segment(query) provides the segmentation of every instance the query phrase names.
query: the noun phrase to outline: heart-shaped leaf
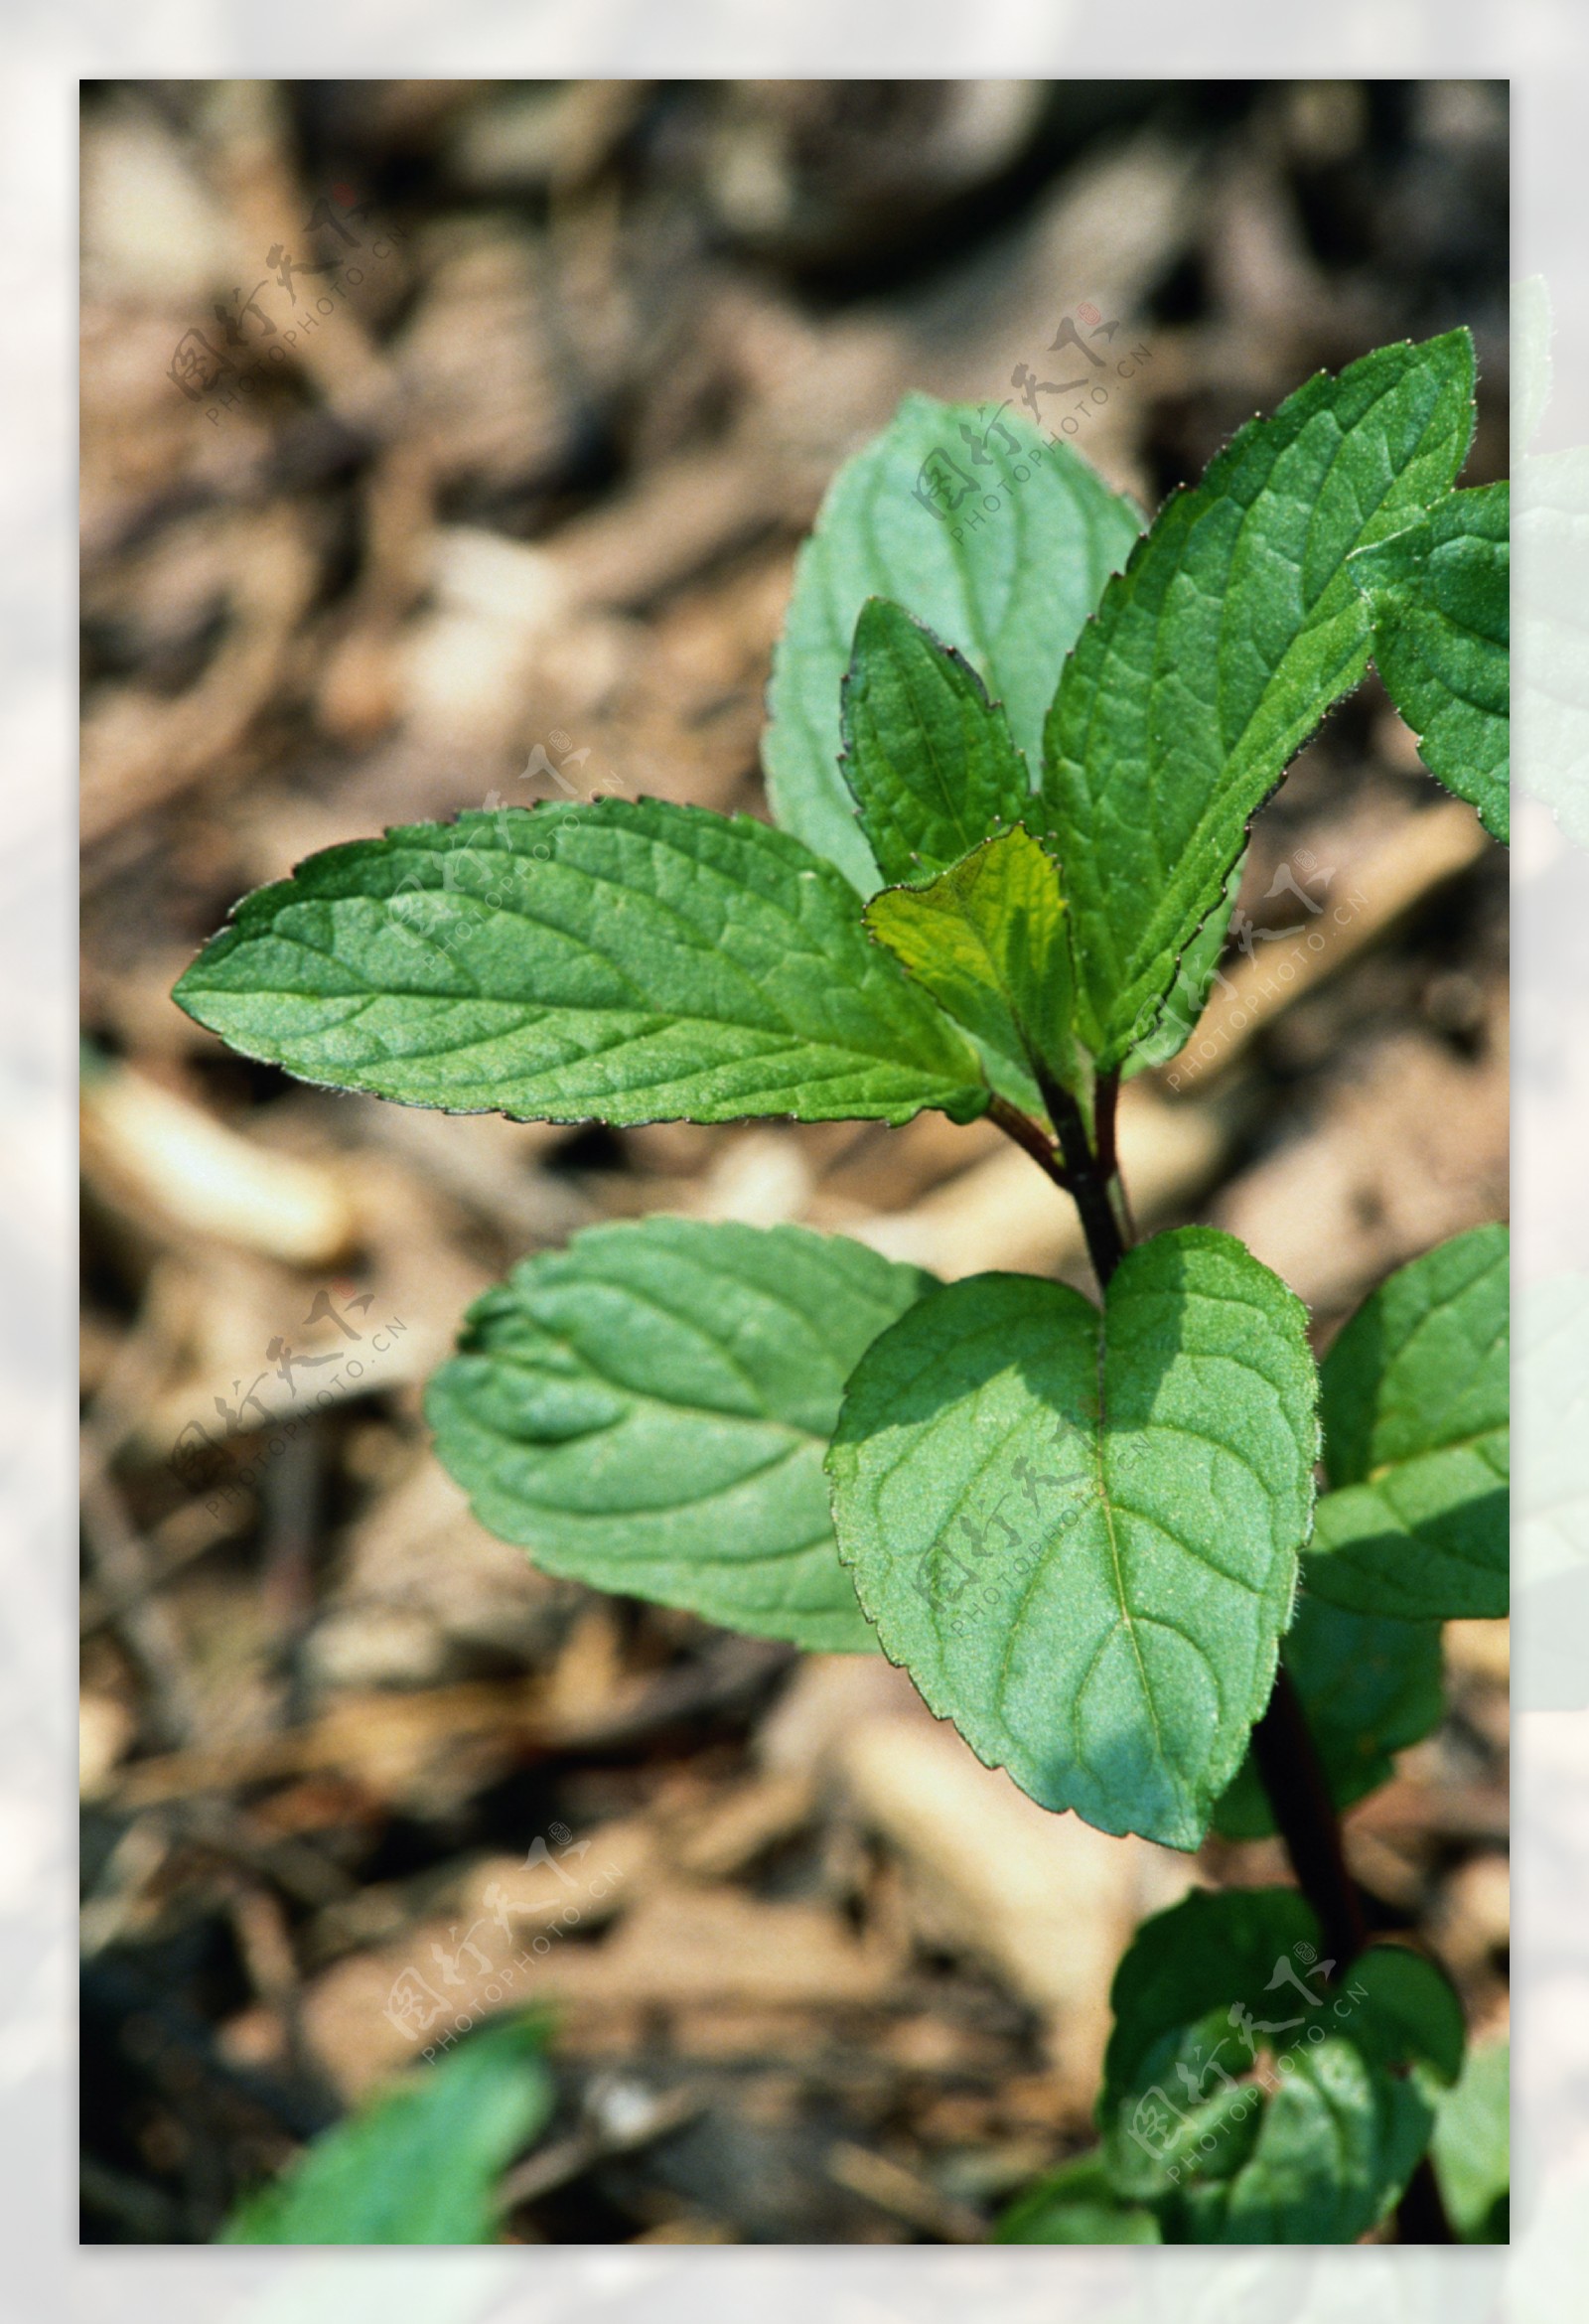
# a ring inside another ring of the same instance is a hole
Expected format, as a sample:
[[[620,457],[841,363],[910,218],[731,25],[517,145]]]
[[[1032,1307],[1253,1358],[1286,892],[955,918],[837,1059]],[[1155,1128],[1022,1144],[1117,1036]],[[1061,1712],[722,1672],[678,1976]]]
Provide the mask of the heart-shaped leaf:
[[[1230,1235],[1193,1227],[1162,1235],[1126,1255],[1109,1286],[1105,1315],[1070,1287],[1015,1275],[976,1276],[930,1293],[867,1351],[850,1381],[828,1463],[840,1550],[889,1658],[907,1666],[929,1704],[1045,1807],[1076,1810],[1096,1826],[1194,1848],[1267,1699],[1310,1516],[1317,1445],[1316,1380],[1300,1302]]]
[[[1062,665],[1109,573],[1122,566],[1142,527],[1140,513],[1063,443],[1045,443],[1019,414],[914,394],[906,398],[888,427],[840,470],[798,559],[785,632],[775,652],[763,754],[771,799],[781,825],[835,862],[865,897],[883,884],[840,769],[840,690],[861,609],[870,596],[899,600],[941,641],[961,652],[1007,713],[1013,735],[1030,768],[1037,766],[1044,717]]]
[[[1344,1608],[1411,1621],[1504,1615],[1509,1603],[1509,1235],[1494,1225],[1458,1236],[1399,1269],[1372,1293],[1333,1345],[1322,1369],[1325,1459],[1332,1490],[1320,1502],[1307,1578],[1310,1593]]]
[[[642,1223],[587,1229],[563,1250],[535,1253],[470,1309],[457,1356],[432,1379],[425,1403],[438,1454],[491,1531],[525,1548],[545,1571],[691,1610],[723,1626],[828,1651],[876,1649],[876,1640],[836,1554],[821,1464],[847,1375],[871,1341],[934,1282],[933,1276],[888,1261],[857,1242],[789,1226],[766,1230],[653,1216]]]

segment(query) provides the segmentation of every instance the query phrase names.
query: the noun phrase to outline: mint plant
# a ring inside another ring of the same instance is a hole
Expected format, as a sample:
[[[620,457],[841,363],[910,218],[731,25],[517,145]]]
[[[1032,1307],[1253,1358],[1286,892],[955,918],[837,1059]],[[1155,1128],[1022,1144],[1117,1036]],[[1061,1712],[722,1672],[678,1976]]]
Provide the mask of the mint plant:
[[[1401,2200],[1404,2234],[1445,2233],[1426,2155],[1463,2056],[1461,2008],[1437,1968],[1402,1945],[1370,1944],[1336,1820],[1441,1713],[1439,1624],[1506,1611],[1506,1240],[1499,1227],[1461,1236],[1392,1275],[1316,1368],[1301,1302],[1230,1235],[1190,1226],[1132,1244],[1113,1134],[1120,1085],[1189,1039],[1219,963],[1251,820],[1308,735],[1375,660],[1435,774],[1506,835],[1507,487],[1456,490],[1473,428],[1473,348],[1463,331],[1379,350],[1253,421],[1149,524],[1065,445],[1009,423],[1014,452],[992,449],[1007,512],[943,519],[911,489],[939,439],[976,416],[916,395],[839,476],[801,558],[771,688],[766,763],[777,827],[644,799],[475,813],[330,849],[242,903],[176,987],[181,1006],[236,1049],[314,1083],[422,1105],[554,1121],[907,1120],[925,1108],[997,1122],[1077,1204],[1100,1296],[1010,1273],[942,1283],[838,1236],[660,1218],[589,1231],[524,1262],[474,1307],[427,1399],[439,1454],[487,1525],[549,1570],[811,1649],[884,1652],[979,1754],[1047,1808],[1192,1851],[1210,1831],[1284,1836],[1300,1888],[1195,1897],[1143,1928],[1119,1971],[1097,2152],[1033,2193],[1006,2229],[1020,2240],[1353,2241]]]

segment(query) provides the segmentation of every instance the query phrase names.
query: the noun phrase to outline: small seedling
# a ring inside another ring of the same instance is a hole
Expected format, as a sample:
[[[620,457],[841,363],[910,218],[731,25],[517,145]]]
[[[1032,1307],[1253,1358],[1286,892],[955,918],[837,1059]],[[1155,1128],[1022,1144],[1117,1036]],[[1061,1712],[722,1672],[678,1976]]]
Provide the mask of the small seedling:
[[[244,901],[176,987],[181,1006],[236,1049],[310,1082],[436,1108],[565,1122],[993,1118],[1077,1204],[1102,1304],[1054,1281],[1000,1273],[941,1283],[840,1236],[666,1219],[596,1229],[526,1260],[475,1306],[427,1400],[439,1454],[487,1525],[551,1571],[817,1650],[883,1650],[979,1754],[1047,1808],[1192,1851],[1210,1831],[1283,1834],[1301,1888],[1196,1895],[1143,1927],[1119,1970],[1096,2153],[1028,2200],[1007,2232],[1028,2240],[1352,2242],[1402,2202],[1403,2234],[1439,2213],[1424,2155],[1464,2051],[1461,2008],[1436,1967],[1404,1946],[1369,1945],[1335,1821],[1441,1713],[1439,1623],[1506,1611],[1506,1239],[1499,1227],[1462,1235],[1389,1278],[1315,1368],[1301,1302],[1232,1235],[1191,1226],[1132,1244],[1114,1145],[1121,1083],[1184,1046],[1216,976],[1250,823],[1301,745],[1373,660],[1435,774],[1507,836],[1507,487],[1456,490],[1473,429],[1473,348],[1464,332],[1380,349],[1253,421],[1149,525],[1065,445],[1011,424],[995,514],[942,515],[913,488],[939,439],[975,415],[916,397],[839,476],[802,557],[773,678],[766,762],[777,827],[640,798],[471,814],[330,849]]]

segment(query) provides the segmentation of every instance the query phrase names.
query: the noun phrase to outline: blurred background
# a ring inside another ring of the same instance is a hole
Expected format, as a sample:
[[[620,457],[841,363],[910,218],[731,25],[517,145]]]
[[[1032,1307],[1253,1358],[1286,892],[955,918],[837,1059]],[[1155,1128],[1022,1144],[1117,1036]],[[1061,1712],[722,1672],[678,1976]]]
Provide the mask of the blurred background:
[[[1111,1970],[1136,1921],[1200,1880],[1285,1877],[1275,1843],[1213,1841],[1195,1861],[1045,1815],[970,1755],[880,1659],[807,1657],[542,1577],[481,1529],[429,1454],[418,1398],[466,1304],[521,1254],[596,1221],[660,1211],[842,1231],[948,1274],[1012,1265],[1088,1279],[1068,1206],[990,1126],[568,1129],[432,1115],[305,1089],[229,1055],[175,1010],[169,986],[235,898],[321,846],[400,821],[604,787],[766,814],[757,755],[765,685],[797,546],[835,470],[913,387],[996,405],[1069,361],[1050,352],[1068,317],[1117,322],[1137,361],[1073,440],[1147,510],[1317,366],[1467,323],[1481,363],[1472,484],[1507,474],[1507,102],[1477,83],[371,82],[94,84],[83,110],[82,680],[84,1117],[83,2234],[93,2242],[208,2242],[236,2200],[390,2072],[498,2006],[553,2000],[556,2115],[514,2180],[507,2230],[519,2242],[972,2243],[1014,2189],[1087,2139]],[[1200,1041],[1123,1109],[1124,1167],[1144,1226],[1205,1218],[1240,1234],[1311,1305],[1320,1347],[1388,1267],[1507,1209],[1506,859],[1418,769],[1409,738],[1372,681],[1331,719],[1258,822],[1225,972]],[[1506,2023],[1506,1632],[1493,1624],[1447,1628],[1449,1713],[1349,1821],[1349,1854],[1377,1926],[1417,1930],[1453,1973],[1480,2035]]]

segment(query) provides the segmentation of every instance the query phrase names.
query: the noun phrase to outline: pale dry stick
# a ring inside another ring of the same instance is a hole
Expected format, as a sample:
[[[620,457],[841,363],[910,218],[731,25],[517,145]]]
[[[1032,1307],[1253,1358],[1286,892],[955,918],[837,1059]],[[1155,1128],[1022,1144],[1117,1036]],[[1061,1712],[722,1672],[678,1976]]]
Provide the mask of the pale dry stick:
[[[1308,933],[1286,948],[1268,947],[1239,962],[1216,991],[1189,1045],[1156,1076],[1159,1086],[1181,1097],[1228,1069],[1279,1015],[1377,941],[1400,919],[1441,885],[1468,869],[1492,845],[1471,807],[1453,799],[1422,811],[1408,813],[1362,867],[1342,883],[1347,893],[1324,911]]]
[[[538,2199],[571,2183],[599,2162],[637,2150],[670,2133],[703,2112],[705,2101],[692,2091],[684,2090],[658,2096],[627,2089],[621,2094],[629,2104],[629,2110],[610,2106],[611,2120],[574,2133],[526,2158],[504,2180],[500,2198],[505,2212]]]
[[[847,2140],[839,2140],[829,2150],[825,2167],[833,2180],[895,2218],[946,2244],[979,2245],[987,2240],[986,2222],[968,2206],[942,2194],[922,2175],[874,2151]]]

